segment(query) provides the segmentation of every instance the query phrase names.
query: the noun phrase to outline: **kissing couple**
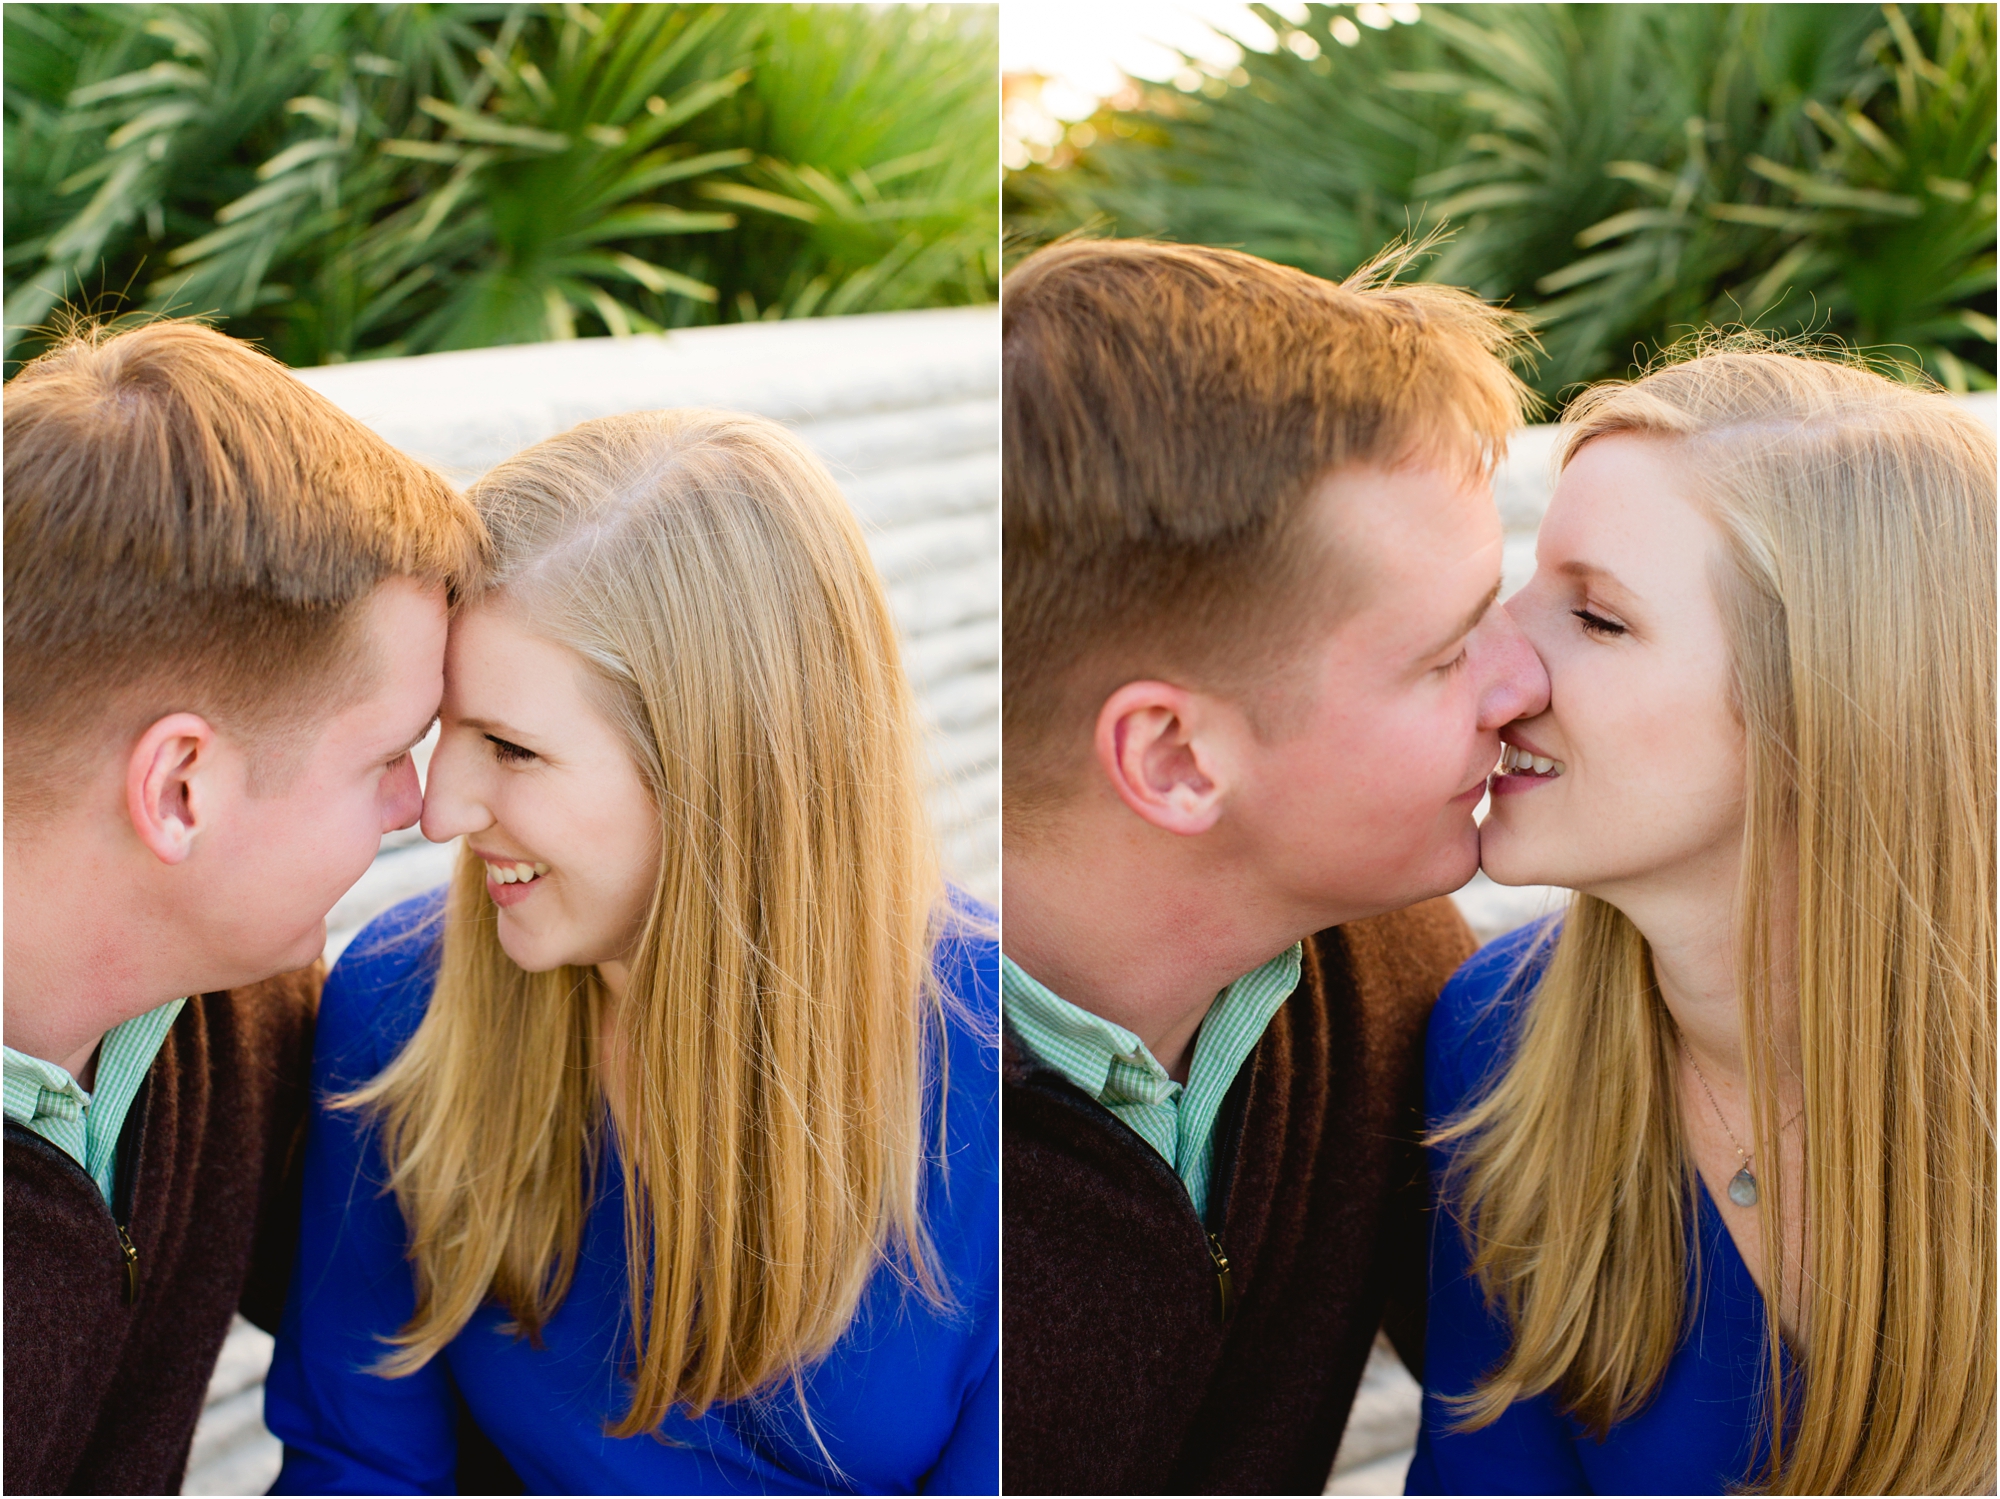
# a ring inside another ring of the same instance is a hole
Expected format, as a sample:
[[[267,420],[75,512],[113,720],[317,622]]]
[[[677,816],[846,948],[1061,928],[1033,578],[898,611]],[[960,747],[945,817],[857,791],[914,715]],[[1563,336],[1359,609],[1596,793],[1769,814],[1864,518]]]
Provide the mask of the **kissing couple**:
[[[1990,431],[1951,399],[1822,351],[1715,337],[1569,402],[1531,581],[1500,603],[1503,538],[1490,480],[1527,395],[1508,367],[1523,325],[1459,290],[1393,283],[1396,255],[1337,285],[1226,250],[1114,241],[1058,243],[1021,263],[1004,287],[1004,1488],[1010,1493],[1321,1492],[1378,1327],[1425,1389],[1409,1493],[1992,1493],[1995,1471],[1995,445]],[[1479,948],[1446,896],[1482,869],[1499,884],[1567,887],[1566,908]]]
[[[237,1308],[277,1334],[264,1415],[286,1450],[277,1493],[994,1491],[998,1480],[998,953],[991,912],[944,883],[926,815],[918,723],[887,602],[856,520],[820,462],[774,422],[704,409],[599,418],[518,453],[460,494],[246,345],[188,321],[78,330],[5,388],[5,1458],[8,1492],[177,1493],[217,1352]],[[362,930],[321,985],[326,916],[392,831],[419,822],[432,840],[464,840],[453,880]],[[440,730],[421,791],[411,750]]]

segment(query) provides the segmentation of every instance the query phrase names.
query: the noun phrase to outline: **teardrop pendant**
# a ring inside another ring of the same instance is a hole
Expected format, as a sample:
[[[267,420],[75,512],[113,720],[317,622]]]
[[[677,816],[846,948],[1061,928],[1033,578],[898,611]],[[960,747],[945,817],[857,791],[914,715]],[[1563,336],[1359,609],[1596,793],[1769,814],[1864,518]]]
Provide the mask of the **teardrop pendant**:
[[[1756,1179],[1746,1163],[1727,1184],[1727,1194],[1732,1203],[1740,1207],[1751,1207],[1757,1204],[1759,1197]]]

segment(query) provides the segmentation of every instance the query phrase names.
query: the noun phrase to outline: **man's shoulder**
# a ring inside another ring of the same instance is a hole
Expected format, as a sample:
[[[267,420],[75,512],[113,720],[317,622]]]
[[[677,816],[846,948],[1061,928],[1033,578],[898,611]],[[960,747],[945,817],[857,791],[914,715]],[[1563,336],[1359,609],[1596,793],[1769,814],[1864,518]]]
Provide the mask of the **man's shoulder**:
[[[229,989],[194,996],[187,1002],[162,1048],[163,1054],[176,1055],[191,1045],[214,1066],[232,1059],[250,1063],[275,1062],[281,1067],[295,1056],[302,1061],[310,1052],[313,1031],[326,978],[325,962],[317,960],[307,967]]]
[[[1338,1003],[1333,980],[1335,973],[1345,979],[1345,998],[1371,1019],[1423,1020],[1452,975],[1478,949],[1474,935],[1450,897],[1437,897],[1397,911],[1344,923],[1315,934],[1309,940],[1329,981],[1329,1003]]]

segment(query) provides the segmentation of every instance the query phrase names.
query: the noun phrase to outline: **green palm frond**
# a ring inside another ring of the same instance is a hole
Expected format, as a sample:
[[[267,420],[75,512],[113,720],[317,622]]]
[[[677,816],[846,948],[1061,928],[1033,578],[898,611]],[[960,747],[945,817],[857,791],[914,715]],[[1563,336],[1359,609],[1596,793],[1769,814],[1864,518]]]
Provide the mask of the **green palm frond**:
[[[793,316],[990,299],[997,290],[993,7],[477,4],[13,6],[6,7],[8,356],[33,351],[36,327],[60,302],[139,289],[149,308],[212,314],[294,364],[608,332],[615,336],[735,316]]]
[[[741,208],[755,228],[734,264],[716,266],[717,279],[738,317],[791,316],[990,301],[997,294],[999,205],[996,181],[998,24],[997,7],[940,5],[886,8],[843,6],[774,6],[754,67],[756,85],[735,120],[759,154],[740,185],[716,183],[703,189],[713,200]]]
[[[1085,224],[1242,248],[1325,275],[1344,275],[1392,239],[1449,224],[1452,233],[1422,273],[1511,303],[1535,318],[1544,351],[1532,378],[1545,395],[1630,369],[1695,326],[1744,323],[1781,332],[1827,331],[1904,357],[1955,388],[1992,383],[1994,14],[1992,6],[1638,5],[1425,5],[1420,24],[1355,31],[1349,6],[1313,6],[1303,29],[1262,9],[1287,46],[1243,58],[1241,83],[1211,77],[1197,92],[1149,89],[1139,110],[1100,112],[1062,165],[1010,173],[1008,221],[1027,245]]]

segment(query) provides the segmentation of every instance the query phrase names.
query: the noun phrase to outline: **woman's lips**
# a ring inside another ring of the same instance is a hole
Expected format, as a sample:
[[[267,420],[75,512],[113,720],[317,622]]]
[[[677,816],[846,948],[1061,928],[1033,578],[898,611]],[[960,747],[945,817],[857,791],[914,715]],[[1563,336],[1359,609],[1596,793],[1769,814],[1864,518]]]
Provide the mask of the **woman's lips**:
[[[1516,736],[1503,738],[1499,762],[1492,776],[1490,788],[1493,795],[1517,794],[1561,778],[1568,768],[1562,761],[1548,755]]]
[[[497,906],[505,908],[516,905],[532,896],[543,884],[543,878],[538,878],[528,883],[502,883],[489,873],[486,880],[487,893]]]
[[[1491,794],[1496,796],[1517,794],[1556,782],[1560,777],[1500,773],[1496,771],[1488,784]]]

